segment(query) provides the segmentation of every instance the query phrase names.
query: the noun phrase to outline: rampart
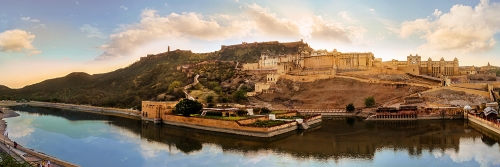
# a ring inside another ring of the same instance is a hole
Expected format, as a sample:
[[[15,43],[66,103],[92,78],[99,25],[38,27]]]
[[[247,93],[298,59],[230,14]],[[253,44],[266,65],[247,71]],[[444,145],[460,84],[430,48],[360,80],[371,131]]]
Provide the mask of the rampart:
[[[243,48],[255,46],[262,45],[281,45],[287,47],[297,47],[303,45],[308,45],[301,40],[302,41],[291,42],[287,42],[281,43],[278,41],[257,42],[250,42],[252,43],[244,42],[240,43],[242,44],[230,45],[221,45],[221,51],[227,49],[239,48]]]

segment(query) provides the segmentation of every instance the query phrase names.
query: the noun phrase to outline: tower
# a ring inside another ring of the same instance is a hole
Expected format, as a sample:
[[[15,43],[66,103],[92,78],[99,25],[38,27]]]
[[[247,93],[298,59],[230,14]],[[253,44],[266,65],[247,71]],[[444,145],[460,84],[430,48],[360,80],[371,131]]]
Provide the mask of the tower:
[[[407,65],[419,65],[420,67],[421,61],[421,57],[417,54],[414,56],[413,57],[411,53],[408,57],[407,55]]]
[[[427,63],[427,68],[428,72],[426,73],[433,75],[434,75],[435,72],[434,71],[433,63],[431,58],[429,56]]]
[[[457,58],[455,56],[453,63],[454,61],[453,66],[453,75],[459,75],[459,62]]]

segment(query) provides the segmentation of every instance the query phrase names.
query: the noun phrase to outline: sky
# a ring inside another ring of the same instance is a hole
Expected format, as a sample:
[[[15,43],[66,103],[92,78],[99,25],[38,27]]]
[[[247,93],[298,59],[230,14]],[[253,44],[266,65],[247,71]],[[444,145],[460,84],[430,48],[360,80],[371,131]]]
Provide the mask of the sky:
[[[25,0],[0,0],[0,84],[13,88],[20,88],[51,78],[61,77],[73,72],[84,72],[92,74],[109,72],[130,65],[146,55],[166,52],[167,48],[189,50],[199,53],[219,50],[221,45],[230,45],[245,42],[277,41],[284,42],[298,41],[302,39],[315,49],[337,50],[341,52],[373,52],[375,57],[387,61],[394,59],[406,61],[406,56],[418,54],[426,61],[429,57],[438,61],[441,57],[450,61],[457,57],[461,66],[483,66],[488,64],[500,66],[500,34],[500,5],[499,1],[477,0],[455,0],[451,1],[417,0],[396,1],[392,0],[351,0],[347,1],[329,0],[306,1],[302,0],[277,1],[259,0],[205,0],[201,1],[183,0],[162,1],[156,0],[135,1],[131,0],[45,0],[41,1]]]

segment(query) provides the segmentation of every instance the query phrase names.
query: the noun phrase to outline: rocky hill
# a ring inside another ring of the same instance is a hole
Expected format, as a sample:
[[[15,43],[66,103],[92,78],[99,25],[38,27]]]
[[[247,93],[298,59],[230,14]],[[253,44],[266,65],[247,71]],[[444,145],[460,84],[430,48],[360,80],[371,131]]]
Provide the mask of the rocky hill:
[[[219,51],[207,53],[193,53],[189,51],[177,50],[144,57],[129,66],[107,73],[90,75],[82,72],[74,72],[63,77],[50,79],[18,89],[12,89],[0,85],[0,100],[17,100],[21,99],[52,102],[60,102],[78,104],[87,104],[99,106],[126,108],[140,108],[142,100],[174,100],[183,97],[182,87],[193,82],[192,74],[201,74],[200,83],[206,86],[196,87],[192,89],[205,89],[214,90],[223,102],[233,101],[231,94],[237,89],[242,87],[236,87],[242,81],[241,77],[234,68],[237,62],[246,63],[258,62],[261,52],[271,50],[280,54],[297,52],[301,49],[310,49],[307,44],[297,43],[292,44],[270,43],[255,43],[243,46],[237,45],[224,47]]]

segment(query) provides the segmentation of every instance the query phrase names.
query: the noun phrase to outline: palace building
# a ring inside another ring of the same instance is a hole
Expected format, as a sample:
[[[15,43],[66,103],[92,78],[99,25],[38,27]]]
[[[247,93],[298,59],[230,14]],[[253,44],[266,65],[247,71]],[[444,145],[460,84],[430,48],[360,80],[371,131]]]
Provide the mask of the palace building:
[[[272,52],[268,51],[262,53],[258,65],[258,69],[276,69],[278,73],[287,73],[296,70],[316,70],[339,69],[344,69],[348,70],[357,69],[368,69],[373,67],[374,55],[370,52],[359,52],[345,53],[339,52],[335,49],[331,52],[324,50],[319,50],[310,52],[306,51],[303,51],[299,54],[276,55]]]

